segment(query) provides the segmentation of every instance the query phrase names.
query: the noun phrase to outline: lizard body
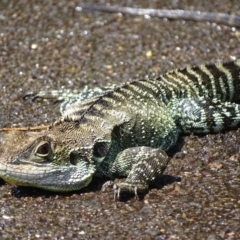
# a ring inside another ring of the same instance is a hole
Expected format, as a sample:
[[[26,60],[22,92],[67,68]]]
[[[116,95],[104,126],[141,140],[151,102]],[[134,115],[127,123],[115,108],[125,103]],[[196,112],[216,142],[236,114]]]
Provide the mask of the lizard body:
[[[137,80],[126,83],[121,86],[114,86],[92,89],[85,88],[82,92],[63,92],[59,91],[41,92],[35,97],[42,98],[52,98],[63,101],[60,107],[62,117],[46,130],[34,132],[9,132],[3,140],[0,161],[0,176],[8,182],[22,186],[31,186],[56,191],[69,191],[81,189],[89,184],[94,176],[99,177],[107,177],[111,179],[118,177],[127,177],[125,181],[114,185],[118,198],[121,192],[130,192],[135,193],[147,191],[149,187],[164,171],[168,163],[169,159],[165,152],[176,143],[180,134],[191,133],[200,133],[219,132],[226,129],[239,127],[240,123],[240,105],[236,103],[240,100],[240,60],[230,62],[196,66],[171,71],[155,79]]]

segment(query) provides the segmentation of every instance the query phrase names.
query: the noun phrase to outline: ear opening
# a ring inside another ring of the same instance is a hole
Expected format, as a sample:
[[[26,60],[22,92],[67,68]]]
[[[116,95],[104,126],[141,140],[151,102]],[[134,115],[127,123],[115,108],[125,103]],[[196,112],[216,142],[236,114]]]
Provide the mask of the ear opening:
[[[99,158],[105,157],[107,155],[109,148],[109,142],[105,142],[104,140],[103,142],[99,141],[101,142],[97,142],[94,144],[93,151],[93,156]]]

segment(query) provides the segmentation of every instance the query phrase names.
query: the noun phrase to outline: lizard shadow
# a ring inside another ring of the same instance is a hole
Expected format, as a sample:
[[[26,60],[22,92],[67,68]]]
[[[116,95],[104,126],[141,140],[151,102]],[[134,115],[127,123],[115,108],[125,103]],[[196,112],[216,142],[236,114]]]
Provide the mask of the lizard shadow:
[[[89,185],[83,189],[75,191],[69,192],[54,192],[42,189],[31,187],[16,186],[11,189],[11,195],[17,198],[21,198],[28,197],[36,198],[40,197],[49,198],[60,196],[71,196],[74,194],[80,195],[85,193],[96,192],[96,194],[102,194],[101,190],[102,186],[107,180],[108,179],[94,179]],[[163,188],[164,186],[177,182],[181,181],[181,178],[168,175],[163,175],[159,178],[158,178],[154,184],[150,186],[149,190],[155,188],[159,190]],[[124,202],[125,202],[135,197],[133,194],[125,194],[123,193],[118,200]],[[148,192],[138,194],[138,200],[143,200],[146,195],[147,195],[149,191],[146,191]],[[111,189],[107,192],[112,193],[113,193],[114,189]]]
[[[71,196],[75,194],[80,195],[86,193],[99,191],[101,188],[100,184],[106,182],[106,180],[101,179],[101,181],[97,182],[93,181],[86,187],[80,190],[73,191],[67,192],[54,192],[49,190],[39,189],[41,188],[30,187],[20,186],[16,186],[11,189],[11,195],[17,198],[31,197],[36,198],[40,197],[49,198],[60,196]]]
[[[149,190],[143,193],[138,193],[137,198],[133,193],[129,194],[121,194],[120,199],[119,197],[118,201],[125,202],[126,202],[134,198],[136,198],[141,201],[142,201],[147,194],[153,189],[161,190],[164,187],[168,185],[172,184],[176,182],[180,182],[182,178],[169,175],[162,175],[161,177],[156,180],[156,182],[149,187]]]

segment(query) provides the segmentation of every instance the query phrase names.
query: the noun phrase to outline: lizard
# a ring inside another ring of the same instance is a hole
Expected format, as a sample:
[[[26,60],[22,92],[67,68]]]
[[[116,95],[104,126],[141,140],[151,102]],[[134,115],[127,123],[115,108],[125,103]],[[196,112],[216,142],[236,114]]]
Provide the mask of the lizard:
[[[72,191],[84,188],[92,181],[93,177],[106,177],[112,180],[121,177],[127,177],[124,181],[113,185],[115,197],[119,198],[124,193],[137,194],[148,191],[150,186],[163,174],[170,160],[166,151],[176,143],[180,135],[192,133],[218,133],[226,129],[237,128],[240,124],[240,104],[236,103],[240,100],[240,59],[226,63],[219,63],[194,66],[173,70],[154,78],[130,81],[118,86],[107,86],[102,88],[90,89],[86,87],[82,92],[74,91],[52,91],[48,92],[42,91],[35,95],[36,98],[61,100],[60,110],[63,115],[46,130],[38,131],[15,131],[7,133],[2,142],[0,160],[0,177],[7,182],[20,186],[30,186],[60,192]]]

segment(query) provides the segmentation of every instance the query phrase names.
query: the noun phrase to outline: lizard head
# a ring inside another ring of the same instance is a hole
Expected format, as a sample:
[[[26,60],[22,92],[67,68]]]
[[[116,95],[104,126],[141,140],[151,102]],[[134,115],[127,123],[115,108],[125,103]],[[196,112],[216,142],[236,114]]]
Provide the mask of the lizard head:
[[[81,144],[81,139],[73,138],[79,140],[74,143],[71,137],[66,135],[56,134],[50,131],[39,132],[15,131],[6,133],[3,138],[1,143],[0,162],[0,177],[4,179],[5,181],[18,186],[30,186],[59,192],[71,191],[80,189],[88,185],[91,181],[92,177],[96,170],[97,166],[103,159],[107,152],[105,150],[104,145],[98,142],[93,142],[92,145],[79,147],[79,141]]]

